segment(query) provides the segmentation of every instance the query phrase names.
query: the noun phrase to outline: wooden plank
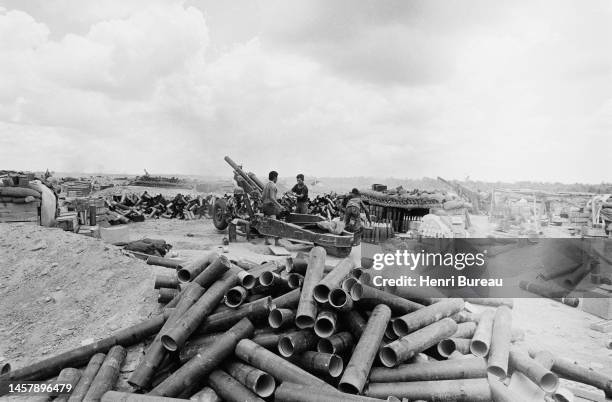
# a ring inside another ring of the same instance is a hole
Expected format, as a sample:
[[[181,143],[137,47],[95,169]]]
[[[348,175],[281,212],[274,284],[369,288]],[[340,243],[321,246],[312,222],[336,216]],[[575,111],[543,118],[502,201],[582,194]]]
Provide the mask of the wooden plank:
[[[292,254],[283,247],[280,247],[272,245],[271,245],[269,246],[268,246],[272,253],[277,256],[287,256]]]

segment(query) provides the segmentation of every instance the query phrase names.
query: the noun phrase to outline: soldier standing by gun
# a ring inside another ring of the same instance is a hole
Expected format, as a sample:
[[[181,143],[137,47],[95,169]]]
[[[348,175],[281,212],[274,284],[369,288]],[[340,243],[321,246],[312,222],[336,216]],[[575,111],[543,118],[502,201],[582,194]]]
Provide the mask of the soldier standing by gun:
[[[262,211],[264,215],[276,219],[277,215],[281,212],[278,208],[277,203],[277,188],[276,184],[278,177],[278,173],[275,171],[271,171],[268,176],[270,180],[265,185],[262,192]],[[276,239],[272,237],[265,240],[266,244],[272,244],[272,239]]]
[[[296,196],[297,205],[296,206],[296,213],[303,214],[308,214],[308,189],[304,182],[304,175],[300,173],[296,177],[297,183],[291,190]]]

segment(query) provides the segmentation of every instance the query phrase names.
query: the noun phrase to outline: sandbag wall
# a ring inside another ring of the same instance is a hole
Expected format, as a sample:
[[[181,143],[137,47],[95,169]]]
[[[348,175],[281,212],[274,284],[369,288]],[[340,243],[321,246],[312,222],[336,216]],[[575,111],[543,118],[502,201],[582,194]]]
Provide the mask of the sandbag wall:
[[[27,186],[0,186],[0,222],[40,222],[40,216],[39,209],[41,205],[41,192]]]

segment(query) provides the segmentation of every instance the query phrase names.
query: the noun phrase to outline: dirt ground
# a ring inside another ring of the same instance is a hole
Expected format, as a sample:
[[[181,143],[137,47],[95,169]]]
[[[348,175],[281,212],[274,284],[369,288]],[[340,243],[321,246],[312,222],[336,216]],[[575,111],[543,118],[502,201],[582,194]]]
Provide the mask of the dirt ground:
[[[168,272],[165,268],[149,266],[137,259],[124,255],[118,247],[106,244],[99,240],[67,232],[25,224],[0,224],[0,360],[7,360],[16,368],[104,337],[116,330],[138,322],[159,311],[153,286],[154,274]],[[513,325],[524,330],[527,344],[546,349],[612,375],[612,351],[604,347],[605,335],[589,329],[589,325],[602,319],[547,299],[516,299],[513,314]],[[211,251],[223,252],[221,247],[224,234],[217,232],[209,219],[189,221],[159,219],[129,225],[131,239],[136,240],[144,237],[164,239],[174,246],[171,251],[179,259],[187,259]],[[228,255],[231,259],[244,257],[259,262],[283,257],[273,256],[260,239],[250,243],[243,240],[228,246]],[[118,389],[126,388],[125,379],[133,369],[144,349],[142,345],[131,348]],[[337,259],[329,258],[332,265]]]
[[[102,338],[119,329],[133,324],[147,317],[158,308],[152,289],[153,283],[151,268],[138,259],[124,255],[119,247],[105,244],[100,240],[56,229],[41,227],[30,224],[0,224],[0,301],[0,357],[17,367],[70,348],[80,346],[82,342]]]

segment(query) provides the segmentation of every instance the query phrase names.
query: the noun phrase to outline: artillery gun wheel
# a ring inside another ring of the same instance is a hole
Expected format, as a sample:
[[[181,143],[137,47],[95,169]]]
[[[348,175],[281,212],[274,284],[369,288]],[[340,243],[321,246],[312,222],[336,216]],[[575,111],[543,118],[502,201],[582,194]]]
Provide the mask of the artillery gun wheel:
[[[348,257],[352,250],[352,248],[350,247],[344,247],[326,246],[328,247],[324,247],[328,255],[329,255],[340,258],[344,258]]]
[[[216,229],[220,230],[224,230],[228,227],[228,223],[226,219],[227,211],[227,205],[224,199],[218,198],[220,199],[216,199],[213,205],[212,212],[213,223]]]

